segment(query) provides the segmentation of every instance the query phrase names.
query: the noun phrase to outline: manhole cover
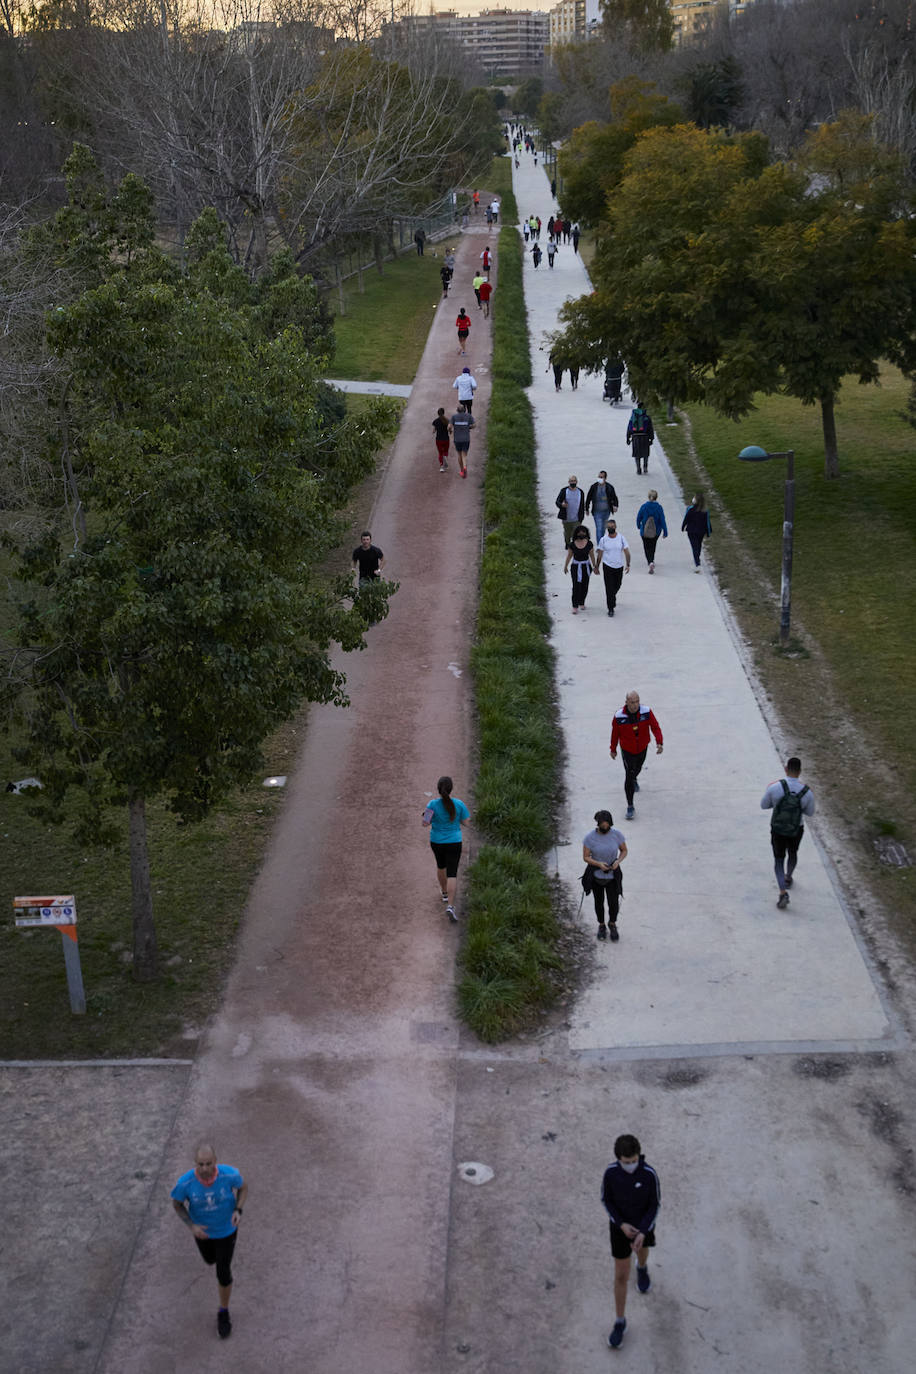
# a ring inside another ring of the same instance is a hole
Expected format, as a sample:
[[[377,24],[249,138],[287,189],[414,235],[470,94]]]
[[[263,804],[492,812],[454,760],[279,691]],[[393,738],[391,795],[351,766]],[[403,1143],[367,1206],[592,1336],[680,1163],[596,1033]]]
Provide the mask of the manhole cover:
[[[479,1162],[465,1162],[457,1166],[459,1175],[463,1180],[477,1186],[487,1183],[494,1177],[494,1171],[488,1166]]]

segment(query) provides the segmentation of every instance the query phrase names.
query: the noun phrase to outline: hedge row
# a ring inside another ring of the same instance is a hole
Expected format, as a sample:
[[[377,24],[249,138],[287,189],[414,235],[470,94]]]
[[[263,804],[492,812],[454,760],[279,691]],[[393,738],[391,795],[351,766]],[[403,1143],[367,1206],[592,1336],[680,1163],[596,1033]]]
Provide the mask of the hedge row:
[[[475,791],[475,823],[486,842],[469,873],[469,928],[460,958],[459,1005],[462,1016],[481,1039],[492,1042],[518,1031],[552,1001],[561,960],[556,950],[560,928],[541,857],[551,844],[561,783],[553,651],[550,643],[536,484],[534,424],[530,404],[522,388],[532,382],[522,278],[522,243],[514,224],[517,212],[513,195],[501,199],[505,226],[498,237],[499,275],[493,326],[492,396],[489,409],[484,502],[485,539],[481,569],[476,648],[472,655],[478,717],[480,762]]]

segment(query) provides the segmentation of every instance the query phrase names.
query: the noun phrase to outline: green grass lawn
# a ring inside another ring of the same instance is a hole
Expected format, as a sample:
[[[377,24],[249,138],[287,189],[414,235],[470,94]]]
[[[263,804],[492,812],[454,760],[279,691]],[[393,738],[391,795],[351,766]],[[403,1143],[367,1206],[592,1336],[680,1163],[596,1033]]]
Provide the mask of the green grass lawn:
[[[413,380],[432,322],[434,311],[442,297],[440,270],[446,240],[439,244],[427,244],[423,258],[412,251],[385,265],[382,276],[372,267],[363,272],[364,292],[360,294],[355,276],[344,285],[348,313],[340,316],[336,290],[326,298],[334,313],[336,353],[330,367],[331,375],[345,379],[411,384]]]
[[[754,650],[757,665],[783,722],[803,756],[805,748],[830,792],[834,810],[842,817],[857,859],[867,867],[900,929],[916,950],[916,891],[911,870],[890,870],[874,863],[873,841],[879,833],[896,833],[916,858],[916,480],[916,431],[899,416],[908,396],[909,383],[894,369],[886,368],[879,388],[845,384],[837,408],[841,477],[825,480],[819,411],[785,397],[760,397],[757,411],[736,425],[699,406],[688,408],[694,447],[716,493],[711,502],[714,533],[710,548],[730,602]],[[776,645],[785,462],[751,464],[737,461],[738,450],[753,443],[775,452],[794,447],[796,462],[792,627],[799,640],[796,655],[783,656]],[[700,482],[683,429],[660,426],[660,437],[687,492]]]

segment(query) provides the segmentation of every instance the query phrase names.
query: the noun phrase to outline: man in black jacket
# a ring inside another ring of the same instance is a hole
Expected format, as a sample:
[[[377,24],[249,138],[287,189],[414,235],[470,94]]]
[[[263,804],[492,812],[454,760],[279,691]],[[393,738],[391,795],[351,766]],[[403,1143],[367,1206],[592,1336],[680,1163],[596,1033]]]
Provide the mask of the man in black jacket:
[[[605,1170],[602,1187],[602,1200],[610,1219],[610,1239],[614,1265],[615,1326],[608,1337],[609,1346],[616,1349],[622,1344],[626,1327],[625,1309],[632,1254],[637,1256],[637,1286],[640,1293],[646,1294],[652,1287],[647,1265],[649,1248],[656,1244],[654,1229],[660,1202],[660,1192],[658,1178],[653,1168],[646,1163],[637,1138],[629,1133],[618,1137],[614,1145],[615,1161]]]
[[[566,487],[560,490],[555,503],[558,510],[558,518],[562,520],[564,529],[565,547],[569,548],[573,533],[578,525],[582,523],[585,515],[585,499],[575,476],[571,476]]]

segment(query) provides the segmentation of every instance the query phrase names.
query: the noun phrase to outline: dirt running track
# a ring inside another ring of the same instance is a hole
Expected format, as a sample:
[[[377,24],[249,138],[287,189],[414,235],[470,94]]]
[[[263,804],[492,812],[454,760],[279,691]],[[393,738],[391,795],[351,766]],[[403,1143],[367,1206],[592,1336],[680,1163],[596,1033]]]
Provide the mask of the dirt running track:
[[[370,633],[367,652],[344,659],[353,707],[315,709],[267,861],[253,891],[226,1003],[199,1059],[98,1367],[115,1374],[234,1368],[244,1372],[308,1370],[312,1374],[427,1374],[441,1366],[455,1080],[454,956],[458,935],[444,915],[420,811],[441,772],[454,774],[457,795],[469,799],[470,688],[466,654],[472,637],[480,536],[481,466],[489,385],[490,327],[478,311],[470,283],[485,239],[472,228],[457,245],[456,287],[438,311],[371,520],[373,538],[387,556],[386,575],[401,582],[388,619]],[[235,1261],[234,1328],[229,1349],[215,1338],[216,1285],[168,1206],[167,1187],[190,1164],[194,1138],[202,1131],[214,1133],[220,1158],[243,1169],[251,1188]],[[438,406],[457,408],[452,383],[464,363],[471,365],[479,380],[467,481],[451,460],[448,476],[438,476],[431,422]],[[454,318],[463,304],[473,318],[467,358],[458,358]]]

